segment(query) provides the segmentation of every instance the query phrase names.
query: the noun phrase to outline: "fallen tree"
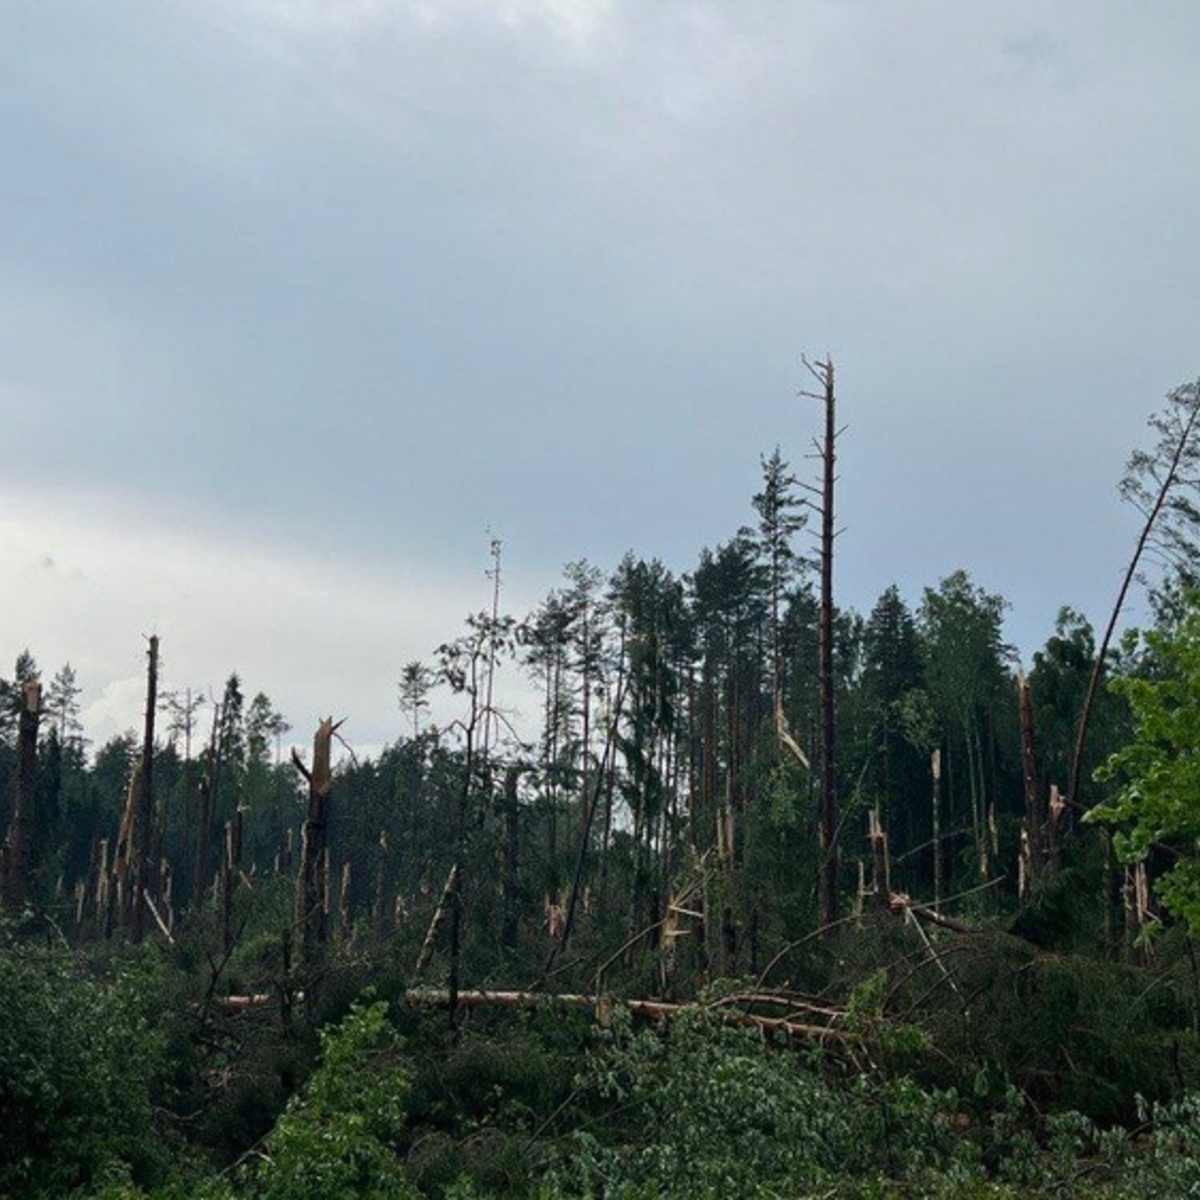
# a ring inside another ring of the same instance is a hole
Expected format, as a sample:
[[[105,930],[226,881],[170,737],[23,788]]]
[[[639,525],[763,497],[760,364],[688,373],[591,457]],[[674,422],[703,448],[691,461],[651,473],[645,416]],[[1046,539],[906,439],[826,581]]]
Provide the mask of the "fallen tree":
[[[593,1010],[599,1024],[606,1027],[611,1023],[613,1011],[619,1004],[635,1016],[664,1020],[699,1009],[714,1013],[727,1022],[801,1038],[848,1043],[862,1041],[859,1031],[839,1024],[850,1021],[847,1011],[782,993],[739,993],[687,1004],[635,998],[618,1001],[609,996],[572,993],[545,993],[533,991],[472,989],[458,991],[457,1004],[464,1008],[495,1006],[525,1008],[552,1005]],[[405,1002],[414,1007],[449,1007],[450,995],[447,989],[413,988],[404,993]],[[753,1011],[763,1007],[783,1008],[785,1013],[776,1016]]]

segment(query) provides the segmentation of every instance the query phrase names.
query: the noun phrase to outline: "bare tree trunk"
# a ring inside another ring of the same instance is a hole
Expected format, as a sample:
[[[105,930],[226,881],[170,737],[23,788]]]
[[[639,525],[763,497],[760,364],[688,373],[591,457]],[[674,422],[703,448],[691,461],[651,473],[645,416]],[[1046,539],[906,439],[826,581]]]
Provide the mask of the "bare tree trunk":
[[[153,816],[153,784],[152,779],[157,686],[159,640],[156,634],[149,637],[146,701],[143,738],[137,797],[134,815],[131,861],[132,873],[132,940],[139,943],[144,936],[147,894],[151,889],[151,874],[155,860],[151,847]]]
[[[314,736],[312,769],[306,768],[296,755],[294,760],[309,784],[308,806],[302,832],[301,865],[299,878],[297,922],[301,928],[303,953],[306,959],[312,958],[317,946],[325,942],[328,936],[327,917],[329,903],[326,867],[328,840],[329,806],[332,781],[331,752],[332,737],[337,727],[331,717],[322,720]]]
[[[942,860],[940,794],[941,768],[941,753],[938,748],[931,752],[931,803],[933,850],[934,910],[939,910],[943,888],[942,876],[943,870]]]
[[[868,814],[869,831],[868,836],[872,852],[875,907],[887,910],[891,905],[890,853],[887,833],[883,826],[879,807],[875,806]]]
[[[351,861],[348,859],[343,861],[340,873],[338,915],[338,928],[339,936],[343,942],[351,942],[353,933],[351,902],[352,868]]]
[[[238,880],[242,851],[242,840],[243,826],[242,813],[239,808],[225,825],[220,889],[221,900],[223,946],[227,955],[232,951],[236,937],[233,913],[233,902]]]
[[[35,680],[27,680],[22,684],[18,732],[17,767],[10,819],[6,839],[0,855],[0,900],[6,912],[20,914],[32,891],[32,849],[35,825],[34,809],[37,769],[37,738],[40,715],[40,684]]]
[[[106,922],[105,936],[109,938],[117,925],[128,928],[132,925],[132,902],[134,894],[134,875],[135,831],[137,807],[140,790],[141,761],[135,764],[126,788],[126,797],[111,863],[110,905]]]
[[[510,953],[515,952],[518,946],[519,921],[519,817],[518,786],[521,773],[525,768],[520,765],[510,765],[506,772],[504,786],[504,807],[505,829],[502,886],[503,910],[501,936],[502,947]]]
[[[220,728],[223,718],[224,701],[214,706],[208,758],[205,772],[200,782],[197,826],[196,833],[196,850],[192,884],[192,905],[198,905],[202,900],[212,879],[212,839],[216,809],[220,764]]]
[[[1040,795],[1036,771],[1033,708],[1028,682],[1023,673],[1018,673],[1018,706],[1021,736],[1023,779],[1026,815],[1025,820],[1025,832],[1028,840],[1029,886],[1032,887],[1041,871],[1044,861],[1043,838],[1043,825]]]
[[[413,979],[420,979],[431,961],[438,934],[454,895],[459,868],[456,861],[449,872],[426,934],[413,971]]]
[[[821,500],[819,643],[819,703],[821,719],[820,804],[819,837],[822,864],[818,891],[820,924],[825,928],[833,927],[839,916],[838,800],[836,786],[836,709],[833,658],[833,573],[835,526],[836,443],[839,433],[836,424],[835,374],[832,359],[808,367],[823,388],[817,397],[824,405],[824,436],[819,448],[822,465]]]
[[[582,836],[578,850],[567,906],[559,938],[555,941],[543,970],[543,980],[547,977],[558,954],[567,947],[573,927],[585,869],[593,821],[600,799],[600,794],[610,762],[615,759],[620,721],[624,703],[624,682],[622,677],[615,699],[604,752],[604,758],[595,776],[591,798],[585,798],[586,820],[581,831]]]
[[[380,940],[386,933],[386,867],[388,846],[386,830],[381,830],[379,835],[374,891],[371,907],[371,923],[375,937]]]

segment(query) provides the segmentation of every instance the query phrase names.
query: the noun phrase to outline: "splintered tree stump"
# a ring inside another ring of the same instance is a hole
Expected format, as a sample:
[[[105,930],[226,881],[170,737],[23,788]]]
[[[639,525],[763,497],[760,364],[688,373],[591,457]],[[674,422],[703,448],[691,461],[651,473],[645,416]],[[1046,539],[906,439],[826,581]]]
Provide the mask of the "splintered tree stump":
[[[297,755],[293,754],[295,764],[308,781],[309,792],[306,816],[302,830],[301,866],[298,884],[298,905],[297,922],[301,928],[302,947],[306,957],[310,957],[316,946],[327,941],[329,902],[327,873],[325,867],[328,849],[329,805],[332,781],[331,744],[337,726],[330,717],[322,720],[314,736],[312,769],[307,769]]]

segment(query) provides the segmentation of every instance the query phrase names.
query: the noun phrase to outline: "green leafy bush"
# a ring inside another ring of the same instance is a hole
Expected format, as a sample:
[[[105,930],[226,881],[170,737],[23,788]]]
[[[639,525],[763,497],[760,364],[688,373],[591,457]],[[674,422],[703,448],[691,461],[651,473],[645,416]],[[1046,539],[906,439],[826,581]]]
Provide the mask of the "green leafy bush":
[[[321,1062],[300,1093],[290,1102],[269,1137],[258,1165],[250,1173],[253,1194],[261,1200],[407,1200],[415,1194],[394,1147],[403,1127],[405,1102],[409,1089],[409,1072],[402,1057],[399,1037],[387,1019],[387,1004],[381,1001],[354,1005],[341,1025],[321,1032]]]
[[[0,947],[0,1166],[0,1195],[61,1194],[109,1176],[154,1179],[161,1164],[161,1149],[153,1117],[152,1092],[163,1071],[162,1043],[143,1017],[141,995],[147,984],[141,960],[128,960],[112,977],[87,978],[65,948],[5,940]]]
[[[867,1178],[895,1172],[910,1174],[952,1162],[963,1140],[952,1138],[942,1116],[951,1099],[925,1093],[905,1079],[829,1079],[793,1052],[765,1044],[757,1032],[725,1025],[700,1009],[673,1022],[666,1036],[649,1029],[637,1032],[620,1022],[610,1042],[593,1056],[581,1085],[604,1109],[566,1138],[553,1177],[567,1193],[596,1195],[729,1196],[801,1194],[842,1177]],[[974,1170],[973,1150],[965,1145],[967,1170]]]

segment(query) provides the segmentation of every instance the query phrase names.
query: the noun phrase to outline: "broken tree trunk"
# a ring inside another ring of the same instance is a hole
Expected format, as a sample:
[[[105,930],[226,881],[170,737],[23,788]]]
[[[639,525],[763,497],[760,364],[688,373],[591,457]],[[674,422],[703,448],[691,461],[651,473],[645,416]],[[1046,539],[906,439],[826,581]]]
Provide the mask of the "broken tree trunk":
[[[815,1008],[789,997],[764,994],[729,998],[700,1006],[727,1022],[791,1036],[842,1043],[862,1041],[862,1035],[854,1029],[837,1027],[836,1021],[849,1019],[849,1013],[827,1007]],[[545,1004],[591,1009],[602,1024],[611,1019],[613,1004],[612,998],[599,995],[504,991],[459,990],[455,1004],[464,1008],[499,1006],[526,1008]],[[628,999],[620,1002],[631,1014],[654,1018],[670,1018],[687,1011],[695,1011],[697,1006],[656,1000]],[[447,1007],[452,999],[448,990],[416,988],[405,992],[405,1002],[415,1007]],[[780,1006],[787,1010],[784,1016],[771,1016],[749,1011],[737,1005]],[[822,1024],[800,1016],[822,1016],[828,1023]]]
[[[450,869],[438,903],[425,936],[413,973],[413,978],[419,978],[427,968],[432,958],[437,936],[443,922],[456,888],[459,867],[456,862]]]
[[[932,842],[933,856],[934,901],[933,906],[936,911],[940,907],[942,895],[942,853],[940,799],[941,759],[940,749],[933,749],[930,760],[932,786],[931,791]]]
[[[105,938],[111,937],[117,926],[127,929],[131,926],[133,886],[133,867],[135,814],[140,788],[141,761],[135,763],[126,790],[126,798],[111,861],[111,880],[109,890],[109,904],[105,921]]]
[[[21,912],[31,892],[32,848],[34,833],[34,808],[37,767],[37,738],[40,713],[40,684],[35,680],[27,680],[22,685],[18,732],[18,757],[10,820],[3,849],[0,853],[0,900],[6,912],[17,914]]]
[[[502,892],[503,914],[501,932],[501,944],[511,955],[518,947],[520,902],[519,871],[519,818],[520,814],[518,787],[521,773],[528,768],[520,764],[513,764],[507,768],[504,784],[504,855],[502,879]]]
[[[816,449],[823,468],[817,508],[821,518],[818,676],[819,684],[820,736],[819,786],[820,790],[819,835],[821,870],[818,885],[819,920],[823,928],[830,929],[837,923],[839,912],[839,819],[836,783],[836,709],[833,652],[833,575],[835,523],[836,445],[840,432],[836,425],[835,371],[832,359],[805,364],[820,386],[818,393],[801,393],[822,402],[824,412],[824,434]]]
[[[877,806],[868,812],[868,838],[872,852],[873,874],[873,891],[876,907],[886,909],[890,906],[891,898],[890,853],[887,834],[883,826],[879,807]]]
[[[1023,879],[1026,889],[1032,888],[1043,866],[1043,825],[1039,787],[1036,772],[1033,710],[1029,684],[1024,674],[1019,672],[1017,677],[1019,718],[1021,737],[1023,781],[1026,813],[1023,832],[1027,842],[1028,878]]]
[[[220,879],[221,916],[223,949],[227,955],[231,953],[236,939],[234,916],[234,896],[239,882],[243,834],[243,821],[242,812],[239,808],[224,826],[224,841]]]
[[[207,762],[199,787],[199,809],[196,832],[195,855],[192,885],[192,904],[197,907],[202,901],[212,880],[212,848],[219,778],[220,758],[220,740],[219,733],[223,718],[224,701],[214,707]]]
[[[301,864],[298,886],[297,921],[301,930],[303,951],[306,958],[312,955],[316,946],[327,941],[329,900],[326,867],[330,794],[332,782],[331,751],[332,738],[337,726],[331,718],[324,718],[314,736],[312,769],[307,769],[294,753],[294,761],[310,785],[306,817],[302,831]]]
[[[144,935],[148,896],[153,891],[151,876],[156,859],[151,850],[153,815],[153,791],[152,778],[157,686],[159,640],[156,634],[149,637],[146,699],[143,739],[131,842],[130,864],[132,871],[132,914],[131,935],[133,942],[140,942]]]

